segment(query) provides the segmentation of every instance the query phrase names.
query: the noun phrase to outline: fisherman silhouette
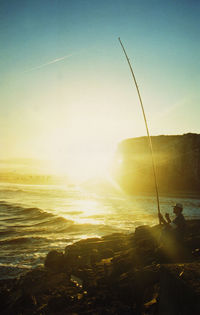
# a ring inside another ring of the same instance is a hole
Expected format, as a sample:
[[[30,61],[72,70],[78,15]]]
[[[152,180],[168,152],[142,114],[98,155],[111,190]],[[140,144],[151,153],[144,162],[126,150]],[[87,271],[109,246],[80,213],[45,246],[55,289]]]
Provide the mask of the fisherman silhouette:
[[[186,222],[184,217],[182,213],[183,209],[183,205],[179,203],[175,203],[177,204],[173,207],[173,212],[176,216],[175,219],[171,220],[169,215],[167,212],[165,215],[165,220],[162,215],[163,214],[159,214],[159,217],[162,227],[160,239],[160,244],[159,248],[164,252],[166,257],[167,256],[169,257],[173,260],[177,260],[183,254],[184,250],[184,239],[186,226]]]
[[[185,219],[182,213],[183,209],[183,208],[182,204],[178,203],[176,203],[176,204],[173,208],[173,212],[176,216],[174,220],[172,221],[168,213],[165,214],[165,220],[162,215],[163,214],[159,214],[160,222],[167,228],[174,232],[175,237],[176,235],[177,240],[181,240],[184,238],[186,223]]]

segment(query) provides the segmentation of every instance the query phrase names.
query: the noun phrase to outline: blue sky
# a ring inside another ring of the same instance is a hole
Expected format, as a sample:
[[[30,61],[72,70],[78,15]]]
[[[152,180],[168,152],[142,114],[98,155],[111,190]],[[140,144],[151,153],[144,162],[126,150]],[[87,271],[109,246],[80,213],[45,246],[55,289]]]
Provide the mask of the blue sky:
[[[0,68],[1,72],[0,99],[0,121],[2,130],[0,138],[0,144],[3,149],[1,155],[7,157],[23,156],[45,158],[56,151],[63,156],[81,154],[87,156],[86,152],[107,152],[124,138],[145,135],[145,128],[136,93],[127,64],[117,38],[120,36],[126,48],[137,78],[152,134],[180,134],[190,132],[200,132],[199,122],[200,110],[199,102],[200,98],[199,85],[200,81],[199,68],[200,45],[199,34],[200,1],[194,0],[158,0],[109,0],[105,1],[87,0],[70,1],[66,0],[20,1],[0,0],[0,35],[1,49]],[[50,63],[64,56],[70,56],[62,60]],[[88,144],[93,142],[99,143],[94,147]],[[81,152],[76,147],[82,147]],[[57,154],[55,159],[59,159]]]

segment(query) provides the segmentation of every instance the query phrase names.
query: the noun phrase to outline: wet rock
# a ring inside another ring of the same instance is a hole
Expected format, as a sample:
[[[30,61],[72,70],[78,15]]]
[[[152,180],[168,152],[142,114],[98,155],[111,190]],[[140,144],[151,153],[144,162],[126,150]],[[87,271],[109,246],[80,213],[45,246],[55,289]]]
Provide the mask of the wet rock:
[[[114,253],[129,247],[128,246],[129,239],[123,234],[118,233],[120,234],[115,234],[107,236],[101,238],[93,238],[85,240],[82,240],[72,245],[67,246],[65,249],[65,257],[68,265],[76,269],[85,266],[91,266],[95,264],[103,259],[108,258],[114,256]]]
[[[99,249],[98,251],[99,243],[102,241],[98,238],[93,238],[86,240],[82,240],[72,245],[67,246],[65,249],[65,262],[66,260],[68,266],[70,266],[73,270],[79,268],[83,266],[89,266],[94,264],[101,259],[99,255]]]
[[[127,234],[117,233],[113,233],[113,234],[102,237],[102,249],[106,249],[108,248],[112,250],[113,252],[117,252],[128,249],[130,246],[130,241],[129,236],[125,235]]]
[[[50,269],[53,270],[57,271],[64,270],[65,268],[65,259],[64,254],[55,250],[53,250],[48,253],[44,263],[45,267]]]

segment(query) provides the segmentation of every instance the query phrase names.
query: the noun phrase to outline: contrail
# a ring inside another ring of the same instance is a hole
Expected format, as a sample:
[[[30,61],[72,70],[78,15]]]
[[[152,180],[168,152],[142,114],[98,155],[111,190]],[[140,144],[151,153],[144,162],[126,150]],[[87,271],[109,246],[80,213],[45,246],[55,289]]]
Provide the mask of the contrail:
[[[69,54],[71,55],[66,55],[62,57],[58,58],[55,59],[41,65],[37,66],[25,71],[24,73],[30,72],[36,70],[40,69],[51,64],[61,61],[74,55],[75,54]]]

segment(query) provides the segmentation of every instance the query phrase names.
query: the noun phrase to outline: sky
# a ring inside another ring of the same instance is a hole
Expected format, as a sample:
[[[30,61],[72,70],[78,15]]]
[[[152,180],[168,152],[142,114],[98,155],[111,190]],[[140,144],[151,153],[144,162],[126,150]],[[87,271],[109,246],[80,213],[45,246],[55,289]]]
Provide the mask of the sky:
[[[118,40],[119,36],[126,49],[137,79],[148,121],[151,135],[170,134],[181,134],[191,132],[200,133],[199,119],[200,115],[200,60],[200,42],[199,38],[200,20],[200,2],[196,0],[85,0],[32,0],[4,1],[0,0],[0,118],[0,158],[33,158],[50,160],[51,167],[55,172],[70,173],[75,176],[97,175],[105,169],[119,142],[123,139],[147,135],[136,90],[133,83],[128,65]]]

